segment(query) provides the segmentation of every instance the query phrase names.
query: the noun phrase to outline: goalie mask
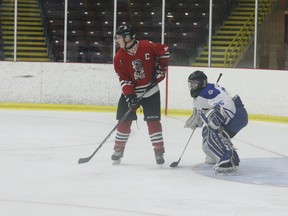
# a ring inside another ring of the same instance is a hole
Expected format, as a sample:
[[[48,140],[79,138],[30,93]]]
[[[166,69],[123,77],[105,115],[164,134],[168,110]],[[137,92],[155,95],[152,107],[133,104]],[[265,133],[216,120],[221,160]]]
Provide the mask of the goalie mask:
[[[190,92],[191,97],[196,98],[202,89],[206,87],[207,83],[207,77],[202,71],[198,71],[198,70],[194,72],[188,77],[188,85]]]

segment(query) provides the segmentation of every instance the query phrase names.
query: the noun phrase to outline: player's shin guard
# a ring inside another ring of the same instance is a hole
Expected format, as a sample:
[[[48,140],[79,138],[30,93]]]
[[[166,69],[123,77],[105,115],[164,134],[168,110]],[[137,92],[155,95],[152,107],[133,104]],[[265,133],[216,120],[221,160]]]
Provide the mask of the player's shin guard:
[[[154,148],[155,156],[157,164],[161,164],[165,163],[165,161],[163,157],[163,153],[165,152],[164,148],[164,144],[162,132],[162,126],[160,121],[158,120],[154,120],[152,121],[147,121],[148,128],[150,139]]]
[[[123,121],[122,124],[120,124],[118,128],[117,128],[115,140],[114,149],[115,152],[114,153],[112,156],[112,160],[118,160],[123,157],[123,151],[124,153],[125,146],[127,142],[131,132],[131,127],[132,121]]]
[[[153,121],[147,121],[148,128],[150,139],[154,148],[155,151],[162,153],[164,153],[164,145],[162,131],[162,126],[160,121],[159,120],[155,120]]]

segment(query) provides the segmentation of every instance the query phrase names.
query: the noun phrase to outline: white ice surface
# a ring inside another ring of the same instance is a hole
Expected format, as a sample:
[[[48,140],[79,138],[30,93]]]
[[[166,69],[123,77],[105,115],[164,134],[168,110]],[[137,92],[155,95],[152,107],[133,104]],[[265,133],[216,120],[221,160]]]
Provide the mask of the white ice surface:
[[[56,111],[26,111],[0,110],[0,214],[4,216],[136,216],[218,216],[248,216],[288,215],[288,152],[287,137],[288,125],[283,124],[252,122],[232,140],[237,149],[241,159],[239,175],[235,176],[215,176],[211,167],[204,164],[204,155],[201,149],[201,130],[196,130],[177,168],[169,168],[171,163],[178,160],[191,132],[183,127],[186,117],[163,117],[162,121],[166,148],[165,165],[161,167],[156,165],[146,126],[142,115],[139,115],[138,126],[134,123],[121,166],[113,166],[110,159],[114,141],[114,133],[88,163],[79,165],[77,162],[80,157],[87,157],[93,152],[116,124],[115,113],[64,112]]]

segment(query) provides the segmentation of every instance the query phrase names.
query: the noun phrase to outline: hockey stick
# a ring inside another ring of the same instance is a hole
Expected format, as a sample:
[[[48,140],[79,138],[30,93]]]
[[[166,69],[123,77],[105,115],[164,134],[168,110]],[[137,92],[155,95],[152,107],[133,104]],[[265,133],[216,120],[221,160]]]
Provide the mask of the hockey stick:
[[[195,133],[193,132],[197,129],[195,128],[194,128],[185,146],[179,159],[177,160],[179,161],[172,162],[170,165],[170,167],[177,167],[186,149],[191,139],[193,134]]]
[[[132,112],[133,108],[129,108],[129,109],[124,115],[118,122],[105,138],[100,144],[97,148],[90,156],[85,158],[81,158],[78,160],[78,164],[86,163],[90,161],[93,157],[103,145],[107,140],[113,133],[117,128],[128,116],[131,112]],[[138,98],[138,103],[144,96],[144,95],[156,85],[156,83],[152,82],[146,89],[142,95]]]
[[[222,76],[222,73],[220,73],[218,78],[216,82],[217,84]]]
[[[193,132],[197,129],[195,128],[194,128],[188,140],[188,141],[185,146],[179,159],[177,160],[179,161],[172,162],[170,165],[170,167],[177,167],[187,147],[191,139],[193,134],[195,133]],[[218,78],[216,82],[217,84],[222,76],[222,73],[220,73]]]

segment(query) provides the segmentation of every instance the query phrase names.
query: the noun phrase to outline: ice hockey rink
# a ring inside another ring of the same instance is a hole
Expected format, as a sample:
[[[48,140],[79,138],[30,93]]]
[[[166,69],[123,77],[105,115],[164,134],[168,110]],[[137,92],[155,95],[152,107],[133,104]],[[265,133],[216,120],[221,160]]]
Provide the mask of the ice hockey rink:
[[[177,168],[171,168],[169,164],[178,160],[192,131],[183,127],[187,117],[175,117],[167,116],[162,117],[163,132],[166,149],[165,157],[166,163],[161,167],[156,164],[146,125],[140,113],[137,123],[133,123],[132,132],[121,165],[113,165],[110,158],[113,151],[114,133],[90,161],[84,164],[78,164],[78,158],[89,156],[99,145],[116,124],[115,113],[85,112],[10,110],[0,110],[0,211],[3,216],[134,216],[221,216],[249,216],[288,215],[288,151],[287,138],[288,124],[272,123],[252,121],[232,140],[238,151],[241,161],[238,175],[232,176],[216,176],[210,166],[204,164],[204,155],[201,149],[201,130],[196,130]]]

